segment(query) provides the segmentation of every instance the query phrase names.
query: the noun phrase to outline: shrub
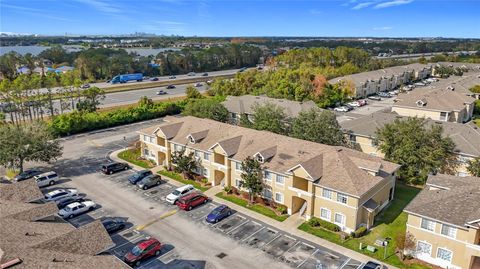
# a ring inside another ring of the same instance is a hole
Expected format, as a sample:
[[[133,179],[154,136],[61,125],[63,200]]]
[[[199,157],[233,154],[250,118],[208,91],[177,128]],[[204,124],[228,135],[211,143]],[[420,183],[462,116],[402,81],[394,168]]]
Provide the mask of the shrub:
[[[283,205],[278,205],[276,208],[279,213],[282,214],[287,214],[287,207]]]
[[[225,188],[224,186],[224,190],[227,194],[231,194],[232,192],[233,191],[231,186],[226,186]]]
[[[340,227],[339,226],[335,224],[321,219],[315,218],[311,218],[308,222],[309,225],[313,227],[321,227],[328,230],[336,232],[340,231]]]
[[[203,176],[200,180],[200,182],[204,183],[202,184],[207,184],[208,183],[208,179],[204,177]]]
[[[311,218],[308,222],[309,225],[313,227],[319,227],[320,225],[320,219],[316,218]]]
[[[367,232],[367,228],[364,226],[359,227],[358,229],[353,232],[352,233],[352,237],[357,238],[364,236]]]

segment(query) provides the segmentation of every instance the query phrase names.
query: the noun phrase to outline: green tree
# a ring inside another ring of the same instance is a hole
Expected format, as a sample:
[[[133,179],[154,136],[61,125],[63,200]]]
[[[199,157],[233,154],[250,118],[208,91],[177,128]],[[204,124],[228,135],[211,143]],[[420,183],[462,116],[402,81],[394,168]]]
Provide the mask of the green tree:
[[[259,162],[255,159],[249,156],[242,162],[241,186],[246,188],[249,193],[250,202],[253,202],[255,195],[260,194],[263,189],[262,173],[262,169]]]
[[[262,105],[257,103],[253,105],[252,124],[252,128],[259,130],[264,130],[279,134],[288,134],[290,125],[289,120],[286,115],[283,108],[274,104],[270,103],[266,103]]]
[[[198,166],[198,164],[196,160],[193,151],[188,154],[185,153],[185,149],[180,150],[182,151],[175,151],[172,155],[172,163],[175,164],[175,168],[174,168],[176,172],[182,173],[183,177],[186,178],[192,178],[193,172]]]
[[[469,90],[474,93],[480,93],[480,85],[476,85],[474,86],[469,89]]]
[[[100,105],[100,101],[104,99],[105,97],[105,92],[104,90],[97,87],[90,87],[90,88],[83,90],[81,94],[82,95],[84,99],[77,103],[77,109],[81,111],[93,112],[97,110],[98,106]]]
[[[201,99],[205,97],[194,87],[190,86],[189,86],[186,89],[187,99]]]
[[[214,99],[191,99],[186,105],[184,109],[183,114],[202,118],[206,118],[222,122],[226,122],[228,118],[228,110],[218,101]]]
[[[301,139],[315,142],[330,145],[344,145],[344,136],[336,119],[335,114],[329,111],[322,111],[313,107],[312,109],[299,113],[298,117],[293,120],[292,129],[292,136]]]
[[[142,96],[144,97],[141,97],[137,103],[138,107],[145,107],[147,108],[152,107],[154,103],[152,99],[151,99],[146,96]]]
[[[474,159],[468,161],[468,165],[467,169],[473,176],[480,177],[480,157],[478,157]]]
[[[0,165],[1,165],[9,169],[18,169],[21,173],[23,170],[24,162],[28,161],[45,162],[49,162],[56,159],[62,155],[62,147],[59,141],[54,139],[54,137],[47,125],[42,122],[34,122],[27,125],[18,125],[6,124],[0,125],[0,144],[2,145],[0,148]]]
[[[424,124],[424,120],[417,118],[408,118],[404,120],[396,119],[393,123],[387,124],[382,128],[376,131],[377,141],[380,150],[384,153],[387,160],[400,164],[401,166],[398,173],[399,177],[408,183],[417,184],[424,184],[428,174],[437,172],[441,170],[452,170],[447,167],[453,165],[450,160],[454,159],[454,149],[455,145],[451,139],[447,137],[442,137],[442,126],[434,125],[427,129]]]

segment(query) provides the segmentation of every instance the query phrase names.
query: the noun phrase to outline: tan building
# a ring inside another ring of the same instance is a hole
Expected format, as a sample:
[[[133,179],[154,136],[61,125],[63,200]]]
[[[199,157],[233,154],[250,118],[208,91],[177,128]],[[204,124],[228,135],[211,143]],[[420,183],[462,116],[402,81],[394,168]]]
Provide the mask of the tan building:
[[[443,121],[463,123],[472,119],[473,115],[475,98],[470,96],[463,92],[457,92],[453,86],[449,86],[445,88],[436,88],[426,91],[420,90],[399,94],[391,111],[403,116],[428,118],[437,121]]]
[[[263,165],[265,186],[263,196],[287,207],[289,215],[297,213],[307,219],[313,216],[335,223],[345,231],[352,231],[361,226],[372,227],[375,215],[393,199],[395,183],[395,173],[399,166],[361,152],[346,148],[329,146],[275,134],[193,117],[166,117],[163,124],[140,131],[140,139],[142,143],[142,155],[154,161],[159,165],[170,166],[172,153],[184,149],[188,152],[194,152],[199,164],[198,173],[206,177],[214,185],[240,187],[242,169],[241,163],[248,155],[255,158]]]
[[[445,268],[480,269],[480,177],[459,177],[443,175],[437,175],[428,177],[426,187],[410,203],[404,210],[408,215],[407,232],[413,235],[417,247],[410,253],[415,257],[432,264]]]
[[[234,124],[238,124],[242,115],[246,115],[251,121],[251,116],[253,115],[255,106],[258,105],[272,104],[282,108],[287,116],[292,118],[297,117],[300,112],[307,111],[311,109],[315,109],[322,110],[312,101],[299,102],[283,99],[279,99],[262,96],[245,95],[241,96],[228,96],[224,102],[221,102],[229,112],[229,122]]]
[[[109,249],[115,245],[99,220],[77,228],[56,216],[58,209],[55,202],[43,203],[43,196],[35,180],[31,179],[12,184],[0,182],[0,252],[1,268],[21,269],[26,268],[60,268],[71,269],[109,268],[130,268],[115,256],[105,253]]]
[[[452,122],[440,122],[427,119],[425,122],[427,126],[436,125],[442,126],[444,137],[450,137],[455,144],[455,152],[459,164],[456,170],[457,176],[468,176],[467,165],[468,161],[480,156],[480,129],[473,123],[464,124]],[[406,118],[394,113],[378,112],[356,119],[340,122],[343,131],[349,140],[353,143],[357,144],[363,152],[375,156],[384,157],[384,154],[380,151],[375,143],[376,134],[376,130],[389,123],[393,123],[397,119],[402,119]]]

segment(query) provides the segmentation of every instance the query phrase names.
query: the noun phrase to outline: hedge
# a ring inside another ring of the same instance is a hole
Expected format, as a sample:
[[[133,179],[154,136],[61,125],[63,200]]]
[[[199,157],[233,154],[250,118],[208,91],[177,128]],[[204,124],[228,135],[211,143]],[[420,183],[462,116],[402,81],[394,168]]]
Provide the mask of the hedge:
[[[352,237],[357,238],[364,236],[367,232],[367,228],[364,226],[359,227],[358,229],[351,233]]]
[[[341,230],[339,226],[335,224],[321,219],[315,218],[311,218],[308,222],[308,224],[312,227],[321,227],[331,231],[337,232]]]
[[[183,107],[184,102],[180,101],[178,102],[167,102],[157,103],[146,106],[139,106],[128,108],[124,108],[106,112],[82,112],[76,111],[56,116],[49,124],[55,134],[60,136],[64,136],[84,132],[127,124],[140,121],[152,119],[169,115],[179,114]]]

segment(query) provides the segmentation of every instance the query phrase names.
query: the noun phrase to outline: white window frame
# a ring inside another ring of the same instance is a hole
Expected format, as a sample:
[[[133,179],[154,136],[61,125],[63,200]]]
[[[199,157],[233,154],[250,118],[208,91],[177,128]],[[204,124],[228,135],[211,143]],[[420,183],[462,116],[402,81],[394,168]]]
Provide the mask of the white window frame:
[[[238,171],[243,171],[242,167],[242,163],[240,162],[235,161],[235,170]]]
[[[284,185],[286,180],[286,176],[278,174],[276,174],[276,179],[275,181],[277,185],[282,185],[282,186]],[[280,178],[278,177],[283,178],[283,182],[279,182],[278,179]]]
[[[445,248],[439,247],[437,247],[437,249],[436,258],[446,262],[451,263],[451,262],[453,259],[453,251],[449,250]],[[448,260],[444,259],[441,257],[439,257],[439,252],[441,251],[445,251],[450,253],[450,259]]]
[[[269,171],[266,170],[263,172],[265,180],[270,182],[271,180],[272,182],[272,175],[273,173]],[[268,178],[267,176],[268,174]]]
[[[327,199],[331,200],[332,198],[333,191],[328,189],[323,188],[322,191],[322,197],[323,197]],[[329,195],[327,196],[324,194],[328,193]]]
[[[331,210],[322,207],[321,209],[320,207],[320,219],[322,219],[330,222],[331,220]],[[324,217],[322,216],[322,212],[324,209],[326,213],[327,211],[327,216],[329,217]]]
[[[425,241],[417,241],[416,252],[418,253],[425,254],[429,254],[427,255],[431,256],[432,250],[432,244],[429,243]],[[429,252],[420,252],[419,249],[419,244],[423,244],[427,246],[429,246]]]
[[[283,193],[279,192],[275,192],[275,198],[274,196],[275,202],[279,203],[283,203],[284,201],[284,197]],[[282,198],[281,199],[277,199],[277,195],[278,195]]]
[[[456,238],[457,228],[454,227],[450,225],[444,224],[442,224],[441,230],[441,234],[448,237],[452,238]],[[445,233],[444,234],[444,229],[447,228],[447,232]]]
[[[210,158],[211,154],[207,152],[204,152],[203,155],[203,159],[207,161],[210,161]]]
[[[344,194],[338,193],[337,192],[337,197],[336,201],[343,204],[347,204],[348,202],[348,196]],[[343,203],[343,198],[346,201],[344,202]]]
[[[274,195],[272,191],[273,190],[269,188],[265,188],[263,191],[263,197],[268,200],[272,200],[273,199],[273,195]],[[266,195],[267,192],[271,195],[269,196]]]
[[[240,187],[242,180],[237,178],[235,180],[235,187],[240,188],[241,186]]]
[[[423,218],[421,220],[420,227],[421,229],[429,231],[435,232],[436,224],[436,222],[429,219]],[[426,222],[428,222],[433,223],[433,226],[430,230],[429,227],[428,223],[426,227],[423,227],[424,220]]]
[[[194,156],[198,158],[201,158],[201,153],[200,155],[201,152],[197,150],[194,150]]]
[[[345,227],[346,223],[346,216],[344,214],[336,212],[334,215],[334,224],[336,224],[341,227]],[[342,220],[343,218],[343,223],[341,223],[337,222],[336,217],[338,215],[339,215],[343,217]]]

